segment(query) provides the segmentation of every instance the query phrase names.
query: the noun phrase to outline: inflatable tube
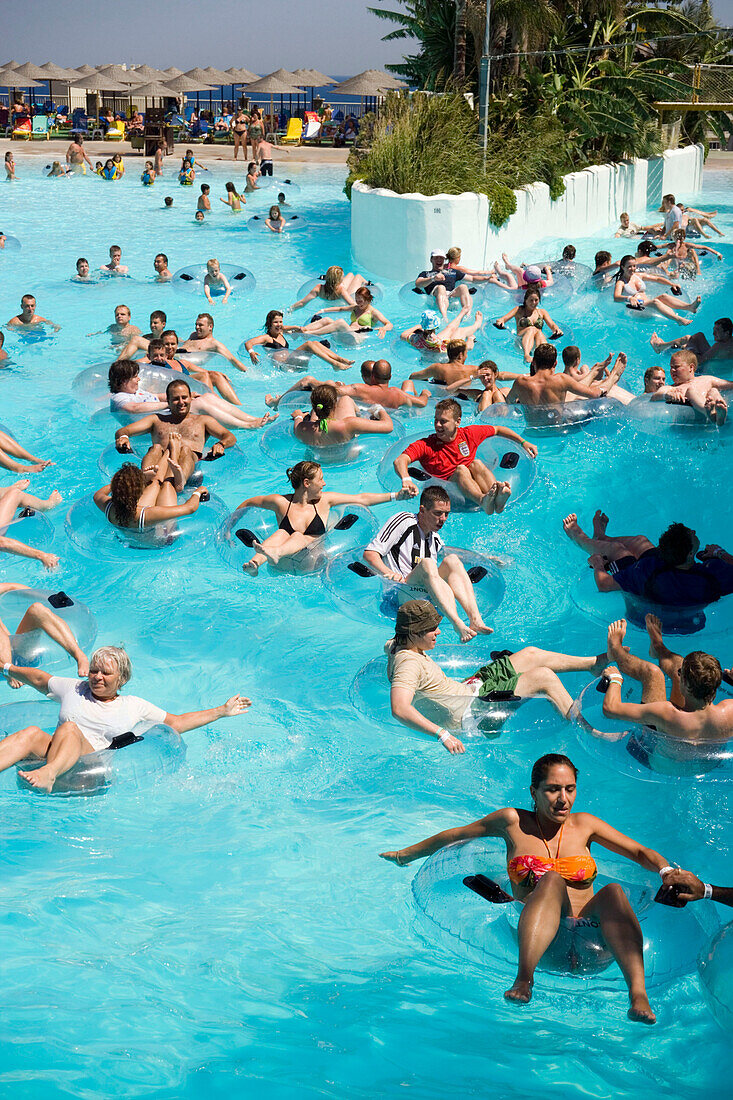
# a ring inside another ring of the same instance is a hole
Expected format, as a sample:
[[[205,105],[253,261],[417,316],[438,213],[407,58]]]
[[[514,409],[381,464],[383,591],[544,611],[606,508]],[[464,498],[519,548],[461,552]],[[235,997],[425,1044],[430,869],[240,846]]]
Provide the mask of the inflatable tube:
[[[58,778],[50,795],[54,797],[88,796],[100,794],[113,785],[119,784],[130,789],[143,789],[149,787],[161,777],[177,771],[185,760],[186,748],[181,736],[166,725],[147,727],[143,724],[130,731],[137,738],[134,742],[119,748],[99,751],[82,756],[74,767]],[[58,705],[50,701],[8,703],[0,708],[0,738],[27,726],[35,725],[51,734],[56,727],[58,716]],[[20,770],[35,770],[43,762],[33,756],[0,774],[0,789],[8,791],[15,787],[34,794],[46,794],[31,787],[17,775]],[[129,740],[123,736],[120,740]]]
[[[247,226],[250,231],[262,234],[271,237],[277,237],[287,234],[305,229],[307,226],[307,222],[301,215],[295,214],[291,214],[281,211],[282,216],[286,224],[280,234],[273,231],[266,225],[268,215],[254,215],[247,220]]]
[[[334,557],[344,552],[356,553],[355,547],[361,542],[372,537],[377,528],[375,517],[368,508],[355,504],[334,506],[330,509],[326,533],[317,538],[297,554],[283,559],[271,568],[284,573],[299,575],[321,572]],[[249,535],[254,534],[260,542],[278,530],[275,513],[265,509],[250,507],[240,507],[226,519],[217,533],[216,544],[222,558],[241,575],[243,565],[255,555]]]
[[[96,409],[109,409],[111,396],[108,384],[108,373],[112,362],[103,361],[81,371],[73,380],[71,390],[73,397]],[[140,363],[139,368],[139,384],[141,389],[162,395],[170,381],[186,380],[194,394],[202,394],[210,391],[201,383],[192,377],[162,366]],[[125,419],[139,419],[144,414],[136,414]]]
[[[663,633],[674,635],[688,635],[697,633],[707,626],[712,627],[716,625],[725,629],[725,616],[714,613],[721,601],[714,604],[682,606],[654,603],[633,594],[619,590],[600,594],[595,584],[593,571],[588,567],[571,586],[570,595],[575,606],[585,615],[604,625],[623,617],[633,626],[646,633],[645,619],[647,614],[653,613],[661,620]]]
[[[578,738],[584,749],[605,765],[626,776],[650,782],[664,782],[699,781],[720,783],[733,781],[733,739],[717,741],[693,742],[671,737],[646,726],[631,725],[623,729],[623,720],[605,717],[602,710],[604,682],[602,678],[590,681],[574,702],[570,713]],[[638,702],[640,698],[639,684],[625,681],[622,690],[624,701]]]
[[[323,467],[352,466],[360,465],[369,462],[375,464],[382,454],[389,438],[401,440],[404,435],[404,430],[401,424],[395,419],[393,431],[388,436],[380,434],[357,436],[351,441],[323,447],[307,445],[294,437],[292,422],[281,419],[266,428],[260,437],[260,447],[269,460],[282,469],[302,459],[309,459],[319,462]]]
[[[308,295],[316,284],[323,284],[325,277],[325,273],[309,276],[299,287],[296,300],[299,301]],[[383,289],[378,285],[365,278],[364,283],[369,289],[376,303],[383,298]],[[322,303],[327,306],[345,304],[340,297],[332,301],[317,296],[312,302],[313,307],[317,308],[318,304]]]
[[[517,720],[523,741],[546,736],[546,730],[523,716],[539,711],[541,726],[543,710],[547,715],[548,705],[541,700],[528,700],[498,692],[494,698],[478,699],[467,685],[465,695],[449,695],[428,698],[417,693],[413,702],[417,710],[425,717],[460,737],[497,738],[521,708],[522,715]],[[349,698],[355,709],[381,726],[396,728],[410,736],[435,743],[436,739],[430,735],[403,725],[391,714],[389,682],[387,678],[387,656],[380,656],[367,663],[355,676],[349,690]],[[464,648],[450,646],[434,652],[434,658],[450,679],[461,680],[469,678],[483,665],[493,658],[476,654],[468,657]]]
[[[112,525],[95,505],[91,496],[81,498],[70,507],[65,520],[65,528],[68,538],[83,555],[100,561],[117,562],[124,560],[129,564],[150,562],[174,556],[180,559],[204,552],[214,545],[216,531],[227,515],[227,509],[222,500],[212,495],[209,501],[201,504],[196,513],[173,520],[164,521],[144,530],[118,528]],[[184,492],[178,502],[187,499],[188,494]]]
[[[55,535],[53,525],[45,515],[30,508],[25,508],[18,511],[15,518],[4,529],[0,526],[0,534],[27,544],[37,549],[48,550],[54,541]]]
[[[279,372],[288,373],[299,373],[311,370],[326,370],[327,366],[309,351],[300,351],[295,347],[274,349],[258,346],[254,349],[258,356],[258,363],[254,366],[249,358],[249,352],[246,348],[246,341],[242,341],[238,349],[238,354],[247,365],[248,378],[262,379],[271,377]],[[333,333],[319,342],[332,346]],[[304,342],[307,337],[300,337]]]
[[[728,432],[730,421],[726,420],[721,429],[689,405],[669,404],[664,401],[651,401],[652,395],[642,394],[631,401],[626,407],[626,419],[633,428],[647,435],[660,437],[666,435],[678,438],[680,434],[687,433],[701,434],[706,431],[712,433],[721,431]]]
[[[698,971],[703,992],[706,1001],[717,1022],[725,1032],[733,1035],[733,921],[721,929],[701,952],[698,958]]]
[[[499,317],[517,305],[521,305],[528,287],[518,288],[514,290],[507,290],[492,282],[486,282],[483,286],[483,300],[485,308],[490,311],[497,309]],[[540,305],[552,314],[553,309],[566,302],[573,295],[574,285],[571,279],[561,275],[556,278],[551,286],[540,288],[541,301]],[[558,318],[552,317],[556,322]]]
[[[382,578],[367,565],[363,557],[365,545],[352,547],[328,561],[323,581],[335,604],[350,618],[369,623],[383,619],[393,624],[399,607],[407,599],[430,599],[426,590],[406,583],[399,583]],[[481,615],[488,624],[503,598],[505,590],[504,580],[496,563],[482,554],[456,547],[446,546],[440,559],[450,554],[457,556],[464,565],[473,584],[474,592]]]
[[[0,617],[10,632],[10,639],[14,664],[22,666],[34,666],[41,665],[45,668],[72,660],[62,648],[43,631],[36,629],[19,635],[15,632],[29,606],[34,603],[39,603],[51,610],[67,624],[76,637],[80,647],[86,654],[90,652],[97,634],[97,626],[95,617],[86,605],[62,591],[33,588],[22,588],[0,593]]]
[[[614,290],[616,282],[615,278],[608,287],[603,289],[601,294],[596,296],[596,303],[602,312],[614,319],[626,318],[636,324],[652,324],[657,327],[661,324],[669,323],[669,319],[648,303],[643,310],[632,308],[627,305],[628,298],[623,298],[619,301],[614,298]],[[670,287],[664,284],[649,283],[644,294],[649,298],[655,298],[661,294],[671,293]],[[647,274],[656,273],[656,269],[649,268]],[[639,274],[643,277],[646,271],[639,270]],[[683,312],[681,316],[693,316]],[[687,300],[683,291],[682,299]]]
[[[408,282],[401,286],[398,293],[400,301],[409,309],[411,314],[418,310],[434,308],[435,299],[433,294],[415,286],[414,282]],[[484,296],[484,289],[489,283],[474,283],[459,281],[456,286],[466,285],[474,307],[481,308]],[[458,311],[461,305],[457,296],[448,297],[448,311]]]
[[[497,328],[494,322],[509,310],[505,310],[501,313],[495,311],[485,317],[484,329],[486,334],[490,334],[494,342],[494,353],[501,351],[508,355],[524,355],[520,337],[513,320],[506,323],[503,328]],[[574,331],[570,325],[560,325],[562,336],[553,336],[547,328],[546,333],[546,342],[554,343],[558,350],[558,360],[560,360],[560,348],[574,342]],[[559,324],[557,317],[553,317],[554,321]],[[526,364],[526,370],[529,371],[529,364]]]
[[[412,881],[413,900],[428,936],[455,953],[465,956],[494,973],[506,974],[509,983],[517,970],[517,927],[522,908],[521,902],[491,903],[466,886],[464,879],[483,874],[511,895],[511,887],[499,841],[476,840],[444,847],[424,862]],[[678,909],[653,902],[659,885],[658,881],[642,887],[625,881],[620,882],[639,920],[642,929],[646,983],[650,988],[677,980],[694,969],[696,956],[717,924],[717,917],[699,905]],[[585,983],[591,988],[626,991],[625,980],[602,936],[596,918],[565,918],[538,968],[540,976],[535,984],[543,989],[569,992],[582,990]],[[600,874],[594,885],[596,891],[617,878]]]
[[[241,476],[248,465],[246,454],[236,445],[226,451],[221,458],[210,461],[203,459],[196,465],[185,486],[184,495],[187,496],[191,490],[205,483],[209,487],[214,484],[220,485],[223,480]],[[138,466],[150,447],[149,437],[137,437],[130,441],[133,450],[133,454],[120,454],[113,443],[108,445],[102,452],[98,460],[98,468],[103,477],[109,481],[117,470],[124,464],[131,462]],[[206,446],[206,454],[215,441],[211,437]]]
[[[21,250],[22,246],[20,241],[16,237],[9,235],[5,235],[5,242],[3,248],[0,248],[0,257],[6,252]]]
[[[291,194],[301,193],[301,186],[290,178],[281,179],[271,176],[260,176],[258,179],[258,186],[256,191],[252,192],[246,192],[246,198],[249,200],[251,196],[256,195],[258,190],[274,190],[284,192],[286,195]]]
[[[536,463],[521,446],[501,437],[493,436],[483,441],[477,449],[476,457],[482,461],[498,480],[509,481],[512,491],[507,507],[515,504],[527,494],[536,477]],[[408,467],[408,474],[416,483],[421,491],[431,484],[439,485],[449,493],[452,509],[459,511],[479,511],[479,504],[466,498],[457,484],[430,476],[415,462]],[[394,460],[413,442],[432,433],[427,430],[422,434],[412,434],[391,444],[383,455],[377,471],[379,482],[389,492],[400,488],[400,483],[393,467]]]
[[[204,296],[204,281],[207,271],[206,264],[197,264],[181,268],[174,273],[171,282],[174,290],[178,292]],[[242,296],[252,293],[256,287],[256,278],[250,270],[242,266],[222,263],[219,268],[232,287],[232,295]],[[217,288],[211,292],[213,297],[223,296],[224,292],[223,288]]]
[[[616,399],[608,397],[600,397],[596,399],[581,399],[558,404],[530,406],[526,405],[494,405],[479,415],[478,420],[490,423],[496,421],[510,427],[510,421],[516,419],[518,426],[514,429],[520,432],[524,430],[553,435],[564,435],[574,433],[594,419],[602,417],[612,420],[623,415],[624,405]],[[511,410],[517,410],[518,414],[502,412],[505,408]]]
[[[589,266],[574,260],[571,261],[560,258],[549,265],[555,279],[559,277],[569,280],[574,291],[577,292],[585,288],[592,277],[593,272]]]

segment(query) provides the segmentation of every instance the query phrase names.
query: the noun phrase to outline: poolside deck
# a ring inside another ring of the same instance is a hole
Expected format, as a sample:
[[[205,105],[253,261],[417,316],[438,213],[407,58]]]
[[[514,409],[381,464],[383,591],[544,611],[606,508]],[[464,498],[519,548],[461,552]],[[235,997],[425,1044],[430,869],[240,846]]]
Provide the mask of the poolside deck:
[[[330,146],[277,146],[274,158],[275,163],[340,164],[346,165],[349,148],[334,148]],[[48,161],[58,160],[64,161],[70,138],[45,141],[8,141],[7,146],[17,155],[31,155],[44,158]],[[187,147],[192,148],[200,164],[233,162],[233,145],[176,142],[176,150],[168,162],[177,161]],[[146,157],[138,150],[133,150],[128,142],[85,141],[84,148],[91,161],[105,160],[119,152],[133,164],[136,160],[142,165]],[[240,156],[238,163],[244,163],[244,159]]]

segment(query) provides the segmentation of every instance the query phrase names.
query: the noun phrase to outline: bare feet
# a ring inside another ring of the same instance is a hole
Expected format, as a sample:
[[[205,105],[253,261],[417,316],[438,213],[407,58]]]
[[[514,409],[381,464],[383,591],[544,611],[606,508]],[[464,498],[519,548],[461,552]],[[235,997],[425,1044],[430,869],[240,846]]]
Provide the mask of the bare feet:
[[[182,492],[185,484],[185,478],[179,463],[169,456],[168,463],[168,470],[172,476],[174,489],[178,493]]]
[[[23,772],[18,772],[18,775],[32,787],[50,792],[54,784],[56,777],[49,769],[47,764],[35,770]]]
[[[504,510],[512,492],[510,484],[507,482],[498,482],[496,488],[495,509],[495,513],[500,513]]]
[[[17,489],[21,491],[25,491],[29,487],[30,483],[30,479],[24,478],[13,483],[11,487]]]
[[[79,676],[83,678],[87,677],[89,673],[89,660],[82,652],[77,659],[77,667]]]
[[[473,631],[477,634],[492,634],[494,629],[486,625],[481,617],[468,620]]]
[[[505,999],[518,1003],[529,1003],[532,997],[532,982],[517,979],[512,987],[504,992]]]
[[[255,556],[249,561],[243,564],[243,571],[250,576],[257,577],[260,565],[263,564],[265,559],[259,562]]]
[[[664,341],[660,338],[656,332],[653,332],[650,338],[650,344],[655,351],[660,351],[664,349]]]
[[[50,571],[57,569],[60,563],[60,559],[57,555],[45,553],[41,553],[39,559],[45,568]]]
[[[605,538],[609,519],[608,515],[598,509],[594,515],[593,520],[593,537],[599,539]]]
[[[279,414],[277,412],[273,414],[268,413],[256,420],[254,427],[262,427],[269,423],[274,421],[278,418]]]
[[[656,1024],[656,1016],[651,1007],[646,993],[630,994],[630,1007],[627,1014],[629,1019],[636,1022],[641,1022],[650,1025]]]
[[[649,655],[654,658],[658,658],[661,650],[666,652],[667,648],[663,640],[662,625],[661,620],[655,615],[650,613],[645,616],[645,624],[650,640],[650,646]]]
[[[460,642],[463,644],[469,642],[475,638],[477,632],[469,625],[463,623],[459,620],[457,623],[453,624],[455,630],[459,637]]]
[[[591,541],[585,534],[579,526],[576,513],[570,513],[563,519],[563,529],[567,536],[582,549],[587,550],[591,549]]]
[[[279,405],[280,395],[274,395],[269,393],[265,395],[264,401],[267,406],[271,408],[275,408]]]
[[[496,508],[496,499],[498,488],[498,482],[493,485],[490,488],[481,500],[480,506],[486,515],[494,515]]]
[[[613,661],[617,661],[619,656],[628,651],[628,647],[623,646],[627,625],[626,620],[620,619],[609,624],[607,639],[607,652],[609,660]]]
[[[696,313],[699,308],[701,304],[701,296],[698,295],[695,299],[690,307],[690,312]]]

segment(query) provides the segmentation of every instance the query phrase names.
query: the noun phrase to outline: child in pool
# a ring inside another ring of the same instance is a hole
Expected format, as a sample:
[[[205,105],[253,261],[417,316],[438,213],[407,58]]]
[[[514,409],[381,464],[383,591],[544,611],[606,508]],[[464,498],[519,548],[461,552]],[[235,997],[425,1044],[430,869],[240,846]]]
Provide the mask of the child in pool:
[[[273,205],[270,209],[268,217],[265,222],[266,227],[274,233],[282,233],[286,227],[285,219],[282,216],[279,206]]]
[[[227,194],[226,197],[220,197],[220,201],[229,206],[232,213],[237,213],[241,212],[241,203],[247,201],[243,197],[239,195],[233,183],[228,181],[225,185]]]
[[[213,304],[212,292],[219,297],[223,293],[223,303],[226,303],[231,293],[231,285],[221,271],[218,259],[212,258],[207,263],[207,273],[204,279],[204,292],[209,303]]]
[[[154,183],[156,175],[152,161],[146,161],[144,170],[141,176],[141,181],[144,186],[152,186]]]

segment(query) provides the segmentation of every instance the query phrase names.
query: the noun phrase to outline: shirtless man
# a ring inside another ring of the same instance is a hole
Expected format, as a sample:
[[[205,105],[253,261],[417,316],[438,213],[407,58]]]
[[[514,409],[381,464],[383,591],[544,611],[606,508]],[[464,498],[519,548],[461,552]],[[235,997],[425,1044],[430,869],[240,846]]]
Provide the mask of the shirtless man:
[[[0,331],[0,363],[8,358],[8,353],[4,349],[4,334]]]
[[[106,329],[87,334],[92,336],[108,334],[112,344],[127,344],[131,336],[140,336],[140,329],[131,323],[131,310],[127,305],[121,304],[116,307],[114,312],[115,322],[109,325]]]
[[[604,715],[644,725],[650,725],[667,736],[701,744],[730,739],[733,735],[733,699],[726,699],[716,704],[715,695],[722,681],[722,669],[717,659],[701,651],[693,651],[683,659],[669,650],[664,643],[659,620],[653,615],[646,615],[646,623],[651,643],[650,653],[658,657],[659,667],[645,660],[633,656],[623,643],[627,626],[624,619],[609,624],[607,657],[619,667],[610,666],[603,670],[610,682],[603,704]],[[642,683],[642,703],[623,702],[620,694],[625,675]],[[665,673],[672,681],[670,701],[666,697]],[[609,740],[620,740],[624,735],[600,735]]]
[[[722,391],[733,389],[733,381],[727,381],[711,375],[696,377],[697,357],[692,351],[686,350],[675,351],[670,360],[670,372],[673,384],[660,387],[651,397],[651,401],[663,401],[674,404],[688,404],[702,417],[720,426],[725,422],[729,408],[722,395]]]
[[[106,276],[127,276],[129,273],[129,268],[121,263],[122,251],[120,245],[112,245],[109,249],[109,263],[105,264],[100,267],[100,271]]]
[[[449,385],[462,379],[475,377],[479,368],[466,364],[468,349],[467,341],[460,339],[450,339],[447,344],[446,351],[448,358],[448,363],[437,362],[420,370],[413,371],[409,376],[410,380],[430,381],[440,385]]]
[[[331,384],[336,386],[339,393],[350,397],[357,401],[370,404],[378,404],[385,408],[392,409],[420,407],[425,408],[431,395],[427,389],[417,396],[413,382],[406,380],[400,388],[390,385],[391,373],[391,365],[385,358],[375,361],[366,360],[361,366],[362,383],[345,384],[335,381],[322,382],[311,376],[304,376],[280,396],[266,394],[265,403],[271,407],[277,407],[279,403],[288,393],[312,390],[316,385]]]
[[[160,253],[154,257],[154,267],[156,274],[156,281],[161,282],[166,282],[171,280],[173,276],[168,267],[168,258],[166,254]]]
[[[656,393],[660,388],[666,384],[666,377],[664,369],[660,366],[653,366],[646,369],[643,376],[644,384],[644,388],[643,393],[648,394]]]
[[[213,337],[214,320],[210,313],[200,313],[197,317],[195,322],[194,331],[178,349],[182,352],[210,351],[220,355],[242,372],[246,372],[247,368],[241,361],[237,359],[225,345]]]
[[[48,325],[56,332],[60,331],[60,326],[40,315],[35,312],[36,308],[36,298],[31,294],[25,294],[21,300],[21,312],[9,320],[7,327],[26,328],[34,326]]]
[[[698,332],[690,335],[686,335],[664,343],[655,331],[650,338],[650,343],[656,352],[660,352],[672,349],[677,350],[690,350],[698,357],[698,366],[710,360],[733,360],[733,321],[728,317],[715,320],[713,327],[713,341],[712,346],[703,332]]]
[[[81,257],[76,262],[76,274],[72,277],[72,281],[87,283],[92,281],[90,275],[90,267],[88,259]]]
[[[620,378],[626,366],[626,356],[622,351],[618,355],[615,364],[606,381],[589,384],[566,374],[556,375],[557,349],[551,344],[541,344],[535,350],[533,360],[534,374],[522,375],[515,380],[507,397],[507,403],[519,403],[526,406],[557,404],[564,403],[570,394],[583,398],[592,399],[604,396]]]
[[[83,145],[83,137],[79,134],[70,144],[66,153],[66,162],[70,167],[72,172],[82,172],[84,169],[84,161],[88,164],[91,170],[93,167],[85,151]]]
[[[150,433],[152,443],[141,464],[144,473],[152,476],[165,451],[169,451],[169,465],[174,477],[174,487],[180,492],[199,461],[212,461],[221,457],[236,441],[234,435],[210,416],[190,413],[192,394],[188,384],[184,379],[170,382],[166,389],[166,397],[170,411],[148,415],[128,426],[117,429],[115,436],[116,449],[123,454],[133,453],[129,438]],[[212,436],[217,440],[204,456],[204,450],[208,436]]]
[[[150,331],[143,335],[133,336],[119,353],[118,359],[131,359],[136,351],[147,352],[150,340],[154,338],[161,338],[163,333],[166,329],[167,317],[163,310],[154,310],[150,315]]]

